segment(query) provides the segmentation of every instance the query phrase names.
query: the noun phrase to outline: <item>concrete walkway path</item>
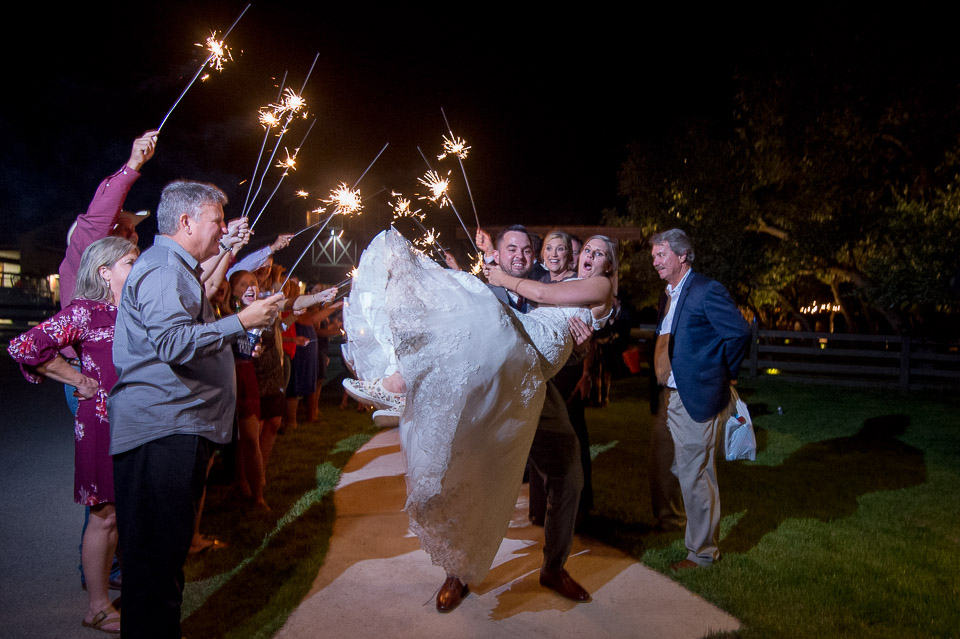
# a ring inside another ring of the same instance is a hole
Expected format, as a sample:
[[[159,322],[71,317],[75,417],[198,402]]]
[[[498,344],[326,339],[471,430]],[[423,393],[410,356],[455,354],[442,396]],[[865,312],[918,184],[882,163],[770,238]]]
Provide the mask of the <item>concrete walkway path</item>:
[[[644,566],[619,551],[589,539],[577,537],[566,568],[592,595],[591,602],[575,604],[538,585],[538,570],[542,554],[542,529],[527,522],[526,492],[521,493],[510,528],[487,578],[481,584],[471,584],[471,592],[457,610],[443,615],[435,610],[435,595],[445,577],[443,569],[433,566],[414,535],[408,531],[407,515],[402,510],[405,500],[403,460],[396,428],[382,432],[358,451],[346,466],[334,497],[337,514],[329,551],[309,594],[276,636],[280,639],[311,639],[321,636],[398,639],[517,637],[642,637],[672,639],[696,639],[713,632],[739,629],[739,621],[668,578]]]

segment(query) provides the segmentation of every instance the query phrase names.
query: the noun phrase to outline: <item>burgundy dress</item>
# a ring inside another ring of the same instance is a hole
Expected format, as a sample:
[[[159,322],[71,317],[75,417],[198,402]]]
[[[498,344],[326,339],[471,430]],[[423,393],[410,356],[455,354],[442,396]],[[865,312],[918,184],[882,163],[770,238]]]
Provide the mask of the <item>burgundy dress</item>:
[[[12,358],[20,363],[22,372],[30,382],[39,383],[43,378],[31,368],[53,359],[64,346],[72,345],[81,358],[81,373],[99,382],[100,387],[95,397],[88,400],[80,399],[75,422],[75,501],[82,505],[91,506],[114,501],[113,466],[109,453],[110,433],[106,404],[107,395],[117,380],[112,354],[117,308],[105,302],[75,299],[64,310],[11,341],[8,350]]]

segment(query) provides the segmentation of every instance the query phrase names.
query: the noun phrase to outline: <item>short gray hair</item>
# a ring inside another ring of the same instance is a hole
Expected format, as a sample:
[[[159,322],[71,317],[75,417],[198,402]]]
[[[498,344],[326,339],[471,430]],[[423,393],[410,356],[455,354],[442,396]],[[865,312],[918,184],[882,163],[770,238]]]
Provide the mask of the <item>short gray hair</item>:
[[[686,260],[688,264],[693,264],[695,257],[695,253],[690,240],[686,233],[682,229],[676,228],[654,234],[650,240],[650,245],[667,244],[674,253],[679,256],[686,255]]]
[[[73,299],[81,298],[94,301],[110,301],[112,293],[110,287],[100,275],[98,270],[102,266],[111,267],[128,253],[133,252],[139,254],[139,250],[136,245],[124,238],[113,236],[109,236],[92,243],[83,253],[78,270],[76,283],[73,295]]]
[[[199,219],[201,209],[207,205],[222,206],[227,203],[227,196],[222,190],[211,184],[187,180],[179,180],[170,183],[163,189],[157,211],[158,232],[163,235],[174,235],[178,230],[180,215],[185,213],[195,220]]]

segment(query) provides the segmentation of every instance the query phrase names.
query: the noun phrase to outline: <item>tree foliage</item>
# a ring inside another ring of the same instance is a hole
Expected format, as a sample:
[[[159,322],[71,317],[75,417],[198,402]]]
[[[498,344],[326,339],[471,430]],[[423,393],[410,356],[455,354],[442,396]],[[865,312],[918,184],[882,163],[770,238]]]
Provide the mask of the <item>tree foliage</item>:
[[[849,329],[906,329],[930,310],[957,310],[948,282],[960,262],[957,227],[960,204],[960,171],[956,88],[923,91],[915,77],[889,87],[881,78],[856,77],[848,70],[834,75],[779,72],[754,72],[737,76],[732,117],[725,121],[687,121],[682,128],[632,146],[619,176],[627,211],[607,214],[607,223],[639,226],[649,233],[673,227],[685,228],[697,249],[697,268],[723,282],[740,302],[753,308],[768,325],[774,321],[770,311],[778,307],[781,316],[797,316],[797,308],[817,299],[839,304]],[[631,268],[638,259],[650,270],[646,247],[633,247],[624,260]]]

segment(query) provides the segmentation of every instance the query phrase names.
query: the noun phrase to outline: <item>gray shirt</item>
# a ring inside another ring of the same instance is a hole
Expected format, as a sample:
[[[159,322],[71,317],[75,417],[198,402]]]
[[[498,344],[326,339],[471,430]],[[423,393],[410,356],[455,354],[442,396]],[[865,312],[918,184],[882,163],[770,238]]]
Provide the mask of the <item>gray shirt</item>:
[[[110,455],[115,455],[162,437],[178,434],[196,434],[218,443],[227,443],[231,437],[236,397],[236,384],[231,344],[245,333],[237,315],[232,315],[216,320],[199,278],[199,264],[185,249],[167,236],[157,235],[153,244],[135,263],[124,286],[118,312],[113,351],[118,380],[107,400],[111,431]]]

